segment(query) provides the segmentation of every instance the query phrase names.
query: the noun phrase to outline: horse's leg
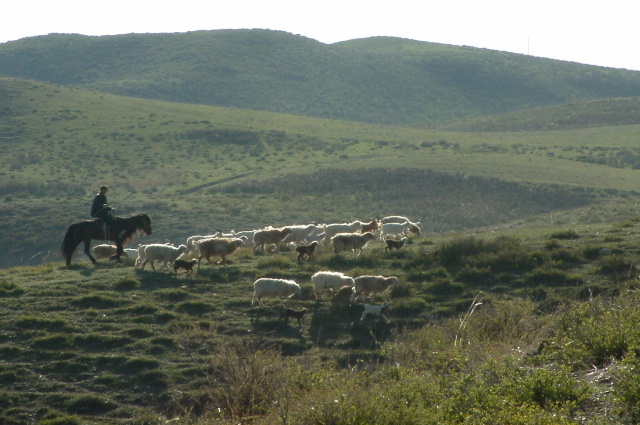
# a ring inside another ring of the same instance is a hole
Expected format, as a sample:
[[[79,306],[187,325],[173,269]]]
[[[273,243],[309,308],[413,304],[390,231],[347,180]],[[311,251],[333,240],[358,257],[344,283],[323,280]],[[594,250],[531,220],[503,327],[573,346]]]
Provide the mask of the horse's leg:
[[[90,249],[90,245],[91,239],[86,239],[83,241],[84,245],[84,251],[85,253],[89,258],[93,264],[94,265],[96,265],[97,261],[96,260],[91,254]]]
[[[123,255],[123,251],[122,240],[116,235],[114,241],[116,245],[117,251],[116,249],[116,254],[110,257],[110,260],[114,260],[120,263],[121,259],[120,257]]]

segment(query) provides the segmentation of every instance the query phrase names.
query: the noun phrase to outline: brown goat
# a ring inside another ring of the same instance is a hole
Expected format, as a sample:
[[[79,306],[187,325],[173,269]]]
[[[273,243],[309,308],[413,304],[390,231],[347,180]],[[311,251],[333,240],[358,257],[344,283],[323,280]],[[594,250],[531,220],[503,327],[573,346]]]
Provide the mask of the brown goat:
[[[362,230],[361,228],[361,233],[365,233],[370,232],[372,233],[378,230],[380,226],[380,222],[378,220],[372,219],[372,221],[367,224],[363,225]]]

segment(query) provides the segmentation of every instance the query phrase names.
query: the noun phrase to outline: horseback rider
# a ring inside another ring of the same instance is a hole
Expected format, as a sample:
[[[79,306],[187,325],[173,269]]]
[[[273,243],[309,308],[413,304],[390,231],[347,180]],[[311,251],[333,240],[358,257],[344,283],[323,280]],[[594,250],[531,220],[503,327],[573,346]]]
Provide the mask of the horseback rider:
[[[100,187],[100,191],[94,198],[92,203],[90,216],[103,219],[106,224],[117,238],[120,238],[120,230],[115,217],[111,213],[114,209],[108,205],[108,203],[106,195],[108,191],[108,187],[104,185]]]

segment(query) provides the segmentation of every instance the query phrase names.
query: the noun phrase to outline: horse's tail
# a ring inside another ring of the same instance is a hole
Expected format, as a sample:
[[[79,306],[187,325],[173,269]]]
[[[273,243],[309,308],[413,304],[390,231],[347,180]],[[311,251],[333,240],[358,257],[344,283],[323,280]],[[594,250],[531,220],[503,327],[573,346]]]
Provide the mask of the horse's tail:
[[[60,250],[61,255],[65,261],[69,260],[73,254],[80,241],[77,237],[77,228],[80,223],[74,223],[69,226],[66,232],[61,245]]]

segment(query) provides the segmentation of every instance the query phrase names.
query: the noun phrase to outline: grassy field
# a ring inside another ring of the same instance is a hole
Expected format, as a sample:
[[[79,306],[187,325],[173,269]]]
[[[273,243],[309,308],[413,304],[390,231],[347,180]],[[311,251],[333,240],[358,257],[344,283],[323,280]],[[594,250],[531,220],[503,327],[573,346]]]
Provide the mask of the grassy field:
[[[0,296],[3,300],[0,379],[0,417],[5,424],[54,424],[105,423],[158,424],[172,418],[176,423],[395,423],[504,423],[511,416],[523,424],[607,424],[634,423],[637,418],[637,349],[640,339],[637,329],[639,219],[632,219],[610,224],[564,225],[445,234],[414,239],[399,253],[386,254],[380,241],[372,242],[357,260],[346,254],[336,256],[325,246],[309,264],[295,261],[295,253],[285,248],[267,254],[243,248],[224,266],[203,264],[191,279],[165,270],[135,269],[131,260],[116,265],[103,260],[94,268],[83,258],[68,269],[58,262],[0,270]],[[386,295],[391,307],[389,322],[368,318],[361,323],[362,304],[349,305],[348,292],[315,300],[309,279],[318,270],[338,270],[352,276],[367,274],[397,275],[401,283]],[[278,319],[282,308],[276,299],[267,299],[265,307],[251,306],[252,284],[257,277],[293,278],[303,287],[302,296],[292,298],[287,305],[310,310],[304,326]]]
[[[524,117],[495,117],[491,125],[506,131],[479,131],[477,122],[456,131],[437,131],[372,125],[230,109],[139,100],[9,78],[0,78],[1,107],[0,242],[6,250],[0,261],[0,296],[4,302],[0,319],[0,422],[10,424],[158,424],[162,423],[349,424],[631,424],[639,421],[638,246],[640,235],[637,183],[638,165],[637,124],[623,119],[638,101],[620,100],[627,107],[606,109],[610,123],[625,125],[585,126],[583,117],[597,115],[598,103],[577,109],[565,108],[552,130],[525,131]],[[398,253],[386,254],[380,241],[372,242],[361,257],[337,256],[325,245],[310,263],[299,263],[289,247],[269,254],[242,248],[228,265],[203,265],[193,278],[176,277],[166,270],[136,269],[131,261],[91,265],[80,254],[69,269],[59,262],[58,247],[68,224],[87,217],[90,200],[101,183],[111,185],[110,199],[121,216],[143,211],[152,217],[154,233],[138,242],[172,241],[179,244],[192,234],[314,222],[326,223],[402,214],[421,221],[423,233]],[[348,303],[349,292],[315,301],[309,279],[317,270],[338,270],[350,275],[377,274],[397,276],[401,284],[389,290],[390,321],[360,320],[362,305]],[[279,319],[283,307],[273,299],[264,307],[251,306],[252,284],[257,277],[288,277],[302,284],[302,294],[288,304],[310,310],[303,327]],[[528,118],[532,128],[544,128],[549,115],[538,111]]]
[[[346,122],[260,112],[140,100],[3,77],[0,81],[0,91],[7,102],[3,109],[0,181],[0,225],[9,231],[0,233],[0,242],[9,248],[0,265],[35,264],[55,258],[66,226],[87,216],[88,204],[101,183],[111,185],[110,199],[121,216],[141,212],[149,214],[156,225],[155,240],[178,240],[216,228],[246,230],[268,225],[339,221],[402,214],[421,220],[430,232],[466,229],[590,206],[603,210],[598,215],[621,216],[612,210],[635,209],[638,164],[637,125],[579,128],[569,124],[570,111],[565,110],[565,130],[517,132],[434,131]],[[534,114],[535,122],[544,122],[545,114]],[[376,194],[368,188],[376,184]]]

